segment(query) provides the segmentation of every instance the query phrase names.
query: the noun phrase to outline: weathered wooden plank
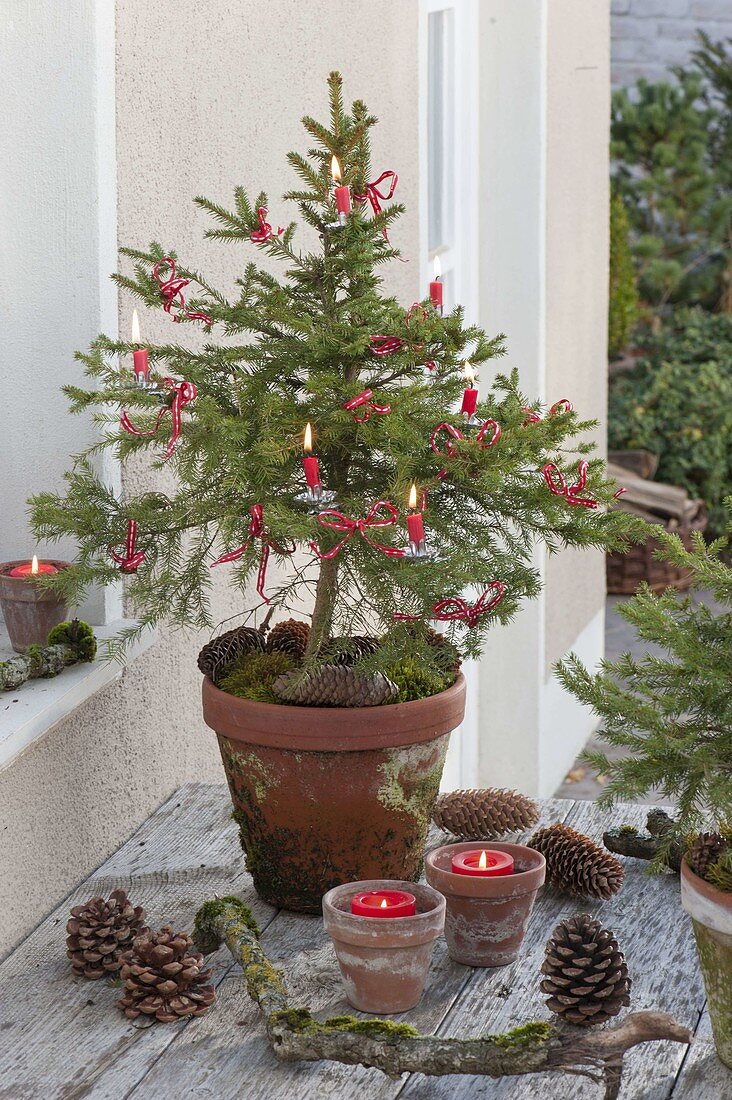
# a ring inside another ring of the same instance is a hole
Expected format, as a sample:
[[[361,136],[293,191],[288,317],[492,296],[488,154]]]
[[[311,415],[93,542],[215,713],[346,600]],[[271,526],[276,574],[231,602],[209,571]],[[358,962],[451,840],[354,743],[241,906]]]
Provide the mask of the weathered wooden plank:
[[[671,1096],[673,1100],[732,1100],[732,1071],[721,1062],[715,1052],[708,1009],[705,1009],[696,1032],[694,1042],[689,1049]]]
[[[235,825],[227,816],[225,788],[196,785],[179,792],[153,815],[130,841],[62,904],[0,967],[0,1097],[9,1100],[75,1100],[95,1094],[116,1100],[128,1092],[188,1024],[142,1027],[126,1019],[115,1007],[120,991],[104,982],[91,982],[72,976],[65,954],[65,924],[69,907],[110,885],[123,883],[147,910],[149,923],[155,927],[167,922],[189,930],[197,907],[214,893],[236,893],[249,904],[264,927],[270,922],[275,912],[256,898],[249,876],[242,870]],[[211,958],[218,984],[233,964],[224,949]],[[225,874],[219,869],[225,850],[232,852]],[[149,854],[151,871],[147,870],[141,852]]]
[[[483,1031],[502,1032],[530,1019],[551,1019],[539,989],[539,972],[547,939],[558,920],[575,912],[591,912],[614,930],[627,956],[633,980],[632,1009],[656,1008],[672,1012],[681,1022],[694,1027],[704,999],[689,931],[680,915],[677,877],[645,875],[647,865],[629,860],[626,864],[626,882],[621,894],[607,903],[573,900],[546,888],[538,898],[520,960],[499,971],[477,970],[440,1029],[440,1034],[463,1037]],[[686,1049],[675,1044],[650,1044],[629,1054],[622,1095],[627,1100],[667,1100]],[[488,1086],[492,1100],[521,1100],[530,1094],[533,1100],[574,1100],[588,1096],[588,1082],[562,1075],[520,1079],[503,1079]],[[436,1081],[416,1077],[406,1083],[400,1096],[412,1100],[462,1100],[475,1095],[475,1082],[463,1076]],[[608,815],[593,803],[572,803],[566,823],[599,840]],[[643,823],[647,809],[642,807],[618,807],[615,820]]]

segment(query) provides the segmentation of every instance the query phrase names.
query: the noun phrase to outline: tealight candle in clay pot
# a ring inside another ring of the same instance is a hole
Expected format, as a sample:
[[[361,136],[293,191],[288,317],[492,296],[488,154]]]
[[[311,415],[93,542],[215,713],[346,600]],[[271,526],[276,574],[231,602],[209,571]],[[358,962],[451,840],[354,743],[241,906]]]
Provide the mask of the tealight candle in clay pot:
[[[545,861],[542,855],[530,848],[516,844],[492,843],[485,856],[494,855],[498,863],[506,869],[502,873],[482,874],[478,864],[482,849],[476,849],[475,841],[442,846],[426,856],[425,872],[428,883],[446,897],[445,937],[451,959],[462,964],[483,967],[497,967],[507,965],[516,959],[523,941],[537,893],[545,878]],[[453,868],[454,862],[470,864],[474,856],[477,867],[456,872]]]
[[[414,1007],[422,996],[436,940],[442,933],[445,919],[445,898],[430,886],[408,882],[373,880],[340,885],[330,890],[323,898],[323,915],[325,928],[332,941],[343,979],[348,1002],[358,1010],[372,1014],[399,1013]],[[412,915],[383,915],[367,916],[352,912],[353,900],[375,892],[383,896],[405,894],[413,899],[415,911]]]
[[[41,589],[33,579],[40,574],[52,574],[69,567],[69,562],[53,560],[39,562],[34,555],[32,562],[17,560],[0,563],[0,602],[12,648],[17,652],[25,652],[29,646],[34,644],[45,646],[50,630],[68,617],[67,604],[55,592]]]

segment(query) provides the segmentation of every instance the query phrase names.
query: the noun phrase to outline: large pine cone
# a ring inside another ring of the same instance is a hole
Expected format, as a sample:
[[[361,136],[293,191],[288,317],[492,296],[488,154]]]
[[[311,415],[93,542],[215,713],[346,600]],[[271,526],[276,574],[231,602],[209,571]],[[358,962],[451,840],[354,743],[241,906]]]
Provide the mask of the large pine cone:
[[[547,1005],[550,1010],[571,1023],[586,1026],[603,1023],[617,1014],[623,1006],[629,1005],[631,983],[623,955],[613,934],[588,914],[581,914],[561,921],[546,944],[545,959],[540,971],[546,976],[540,986],[542,992],[548,994]]]
[[[73,907],[67,925],[67,954],[71,960],[74,973],[92,980],[119,972],[121,956],[131,948],[134,938],[148,931],[144,923],[145,912],[141,906],[133,906],[123,888],[112,891],[106,902],[101,896],[93,897],[83,904]]]
[[[593,897],[606,900],[618,893],[622,886],[624,875],[623,865],[606,850],[595,844],[591,839],[563,824],[556,824],[539,830],[529,841],[528,845],[543,854],[546,860],[546,876],[549,883],[559,890],[581,897]]]
[[[156,933],[149,933],[136,939],[132,949],[122,960],[120,975],[124,982],[124,994],[118,1004],[128,1018],[134,1019],[143,1014],[154,1017],[161,1022],[171,1022],[183,1017],[203,1015],[215,1000],[215,988],[209,982],[212,971],[202,969],[203,955],[195,951],[191,937],[185,932],[174,932],[171,926],[165,926]]]
[[[436,804],[433,819],[437,826],[465,840],[487,840],[494,839],[532,827],[538,822],[539,810],[535,802],[516,791],[500,789],[484,789],[480,790],[458,790],[441,795]]]
[[[264,637],[261,632],[250,627],[241,626],[224,633],[202,647],[198,657],[198,669],[209,678],[217,685],[228,668],[239,656],[251,651],[263,651],[265,647]]]
[[[380,642],[375,637],[358,635],[351,637],[336,637],[328,639],[321,647],[318,655],[320,659],[332,665],[346,665],[350,666],[367,657],[374,655],[380,649]]]
[[[278,650],[286,653],[296,660],[301,661],[305,655],[310,635],[310,627],[307,623],[293,619],[289,619],[276,624],[269,634],[267,639],[266,648],[268,652]]]
[[[336,665],[325,665],[305,676],[299,671],[285,673],[274,682],[273,690],[284,702],[315,706],[364,707],[385,704],[399,692],[397,686],[380,672],[365,673],[359,672],[348,666]]]
[[[711,833],[705,832],[697,835],[690,845],[687,856],[688,861],[693,871],[701,878],[706,878],[709,869],[727,849],[728,844],[724,837],[718,833]]]

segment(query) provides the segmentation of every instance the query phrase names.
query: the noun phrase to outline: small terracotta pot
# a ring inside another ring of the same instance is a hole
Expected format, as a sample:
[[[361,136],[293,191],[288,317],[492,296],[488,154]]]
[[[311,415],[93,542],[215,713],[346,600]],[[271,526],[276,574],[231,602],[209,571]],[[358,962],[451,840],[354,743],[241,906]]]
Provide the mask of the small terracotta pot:
[[[694,873],[684,859],[681,865],[681,904],[691,918],[706,991],[715,1045],[720,1060],[732,1069],[732,894],[721,891]]]
[[[203,719],[217,733],[243,849],[259,896],[274,906],[300,912],[320,913],[324,893],[337,884],[378,877],[417,880],[422,870],[425,841],[441,777],[450,733],[463,720],[466,684],[461,674],[452,686],[438,695],[407,703],[361,708],[304,707],[253,702],[222,692],[206,677],[203,686]]]
[[[32,644],[45,646],[50,630],[68,617],[67,603],[50,590],[42,590],[31,580],[20,577],[9,577],[9,572],[17,566],[28,564],[26,559],[0,563],[0,602],[12,648],[17,652],[23,653]],[[45,559],[59,570],[68,568],[71,563],[59,560]]]
[[[436,940],[442,933],[445,917],[445,899],[431,887],[404,881],[379,879],[345,884],[330,890],[322,900],[324,926],[331,938],[344,982],[348,1001],[356,1009],[373,1014],[400,1013],[414,1007],[422,996]],[[410,891],[416,898],[417,915],[393,918],[355,916],[350,913],[351,898],[358,893],[382,889]]]
[[[471,966],[488,967],[505,966],[516,959],[525,935],[537,892],[544,882],[546,864],[542,854],[522,845],[490,842],[483,845],[474,841],[443,846],[427,854],[425,872],[428,883],[445,896],[447,904],[445,934],[450,956],[454,961]],[[482,847],[507,853],[514,858],[515,870],[511,875],[485,877],[456,874],[450,870],[453,855]]]

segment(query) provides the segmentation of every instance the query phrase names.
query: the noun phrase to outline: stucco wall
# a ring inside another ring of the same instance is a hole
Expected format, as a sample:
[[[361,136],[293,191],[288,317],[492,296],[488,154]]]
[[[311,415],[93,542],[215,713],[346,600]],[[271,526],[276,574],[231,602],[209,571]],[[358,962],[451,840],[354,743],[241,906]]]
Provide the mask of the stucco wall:
[[[290,147],[308,148],[298,121],[303,113],[322,115],[326,106],[325,78],[332,67],[344,70],[347,96],[363,98],[383,120],[375,139],[374,165],[399,170],[399,194],[411,207],[395,233],[408,255],[417,256],[417,3],[374,0],[366,19],[361,5],[349,0],[312,0],[308,4],[210,1],[205,5],[181,0],[173,8],[143,0],[119,0],[117,7],[117,125],[119,241],[144,245],[154,238],[177,250],[190,266],[202,268],[218,284],[229,288],[247,256],[246,248],[209,245],[200,240],[206,220],[191,207],[191,196],[201,192],[226,203],[235,184],[269,191],[275,220],[282,206],[276,197],[294,183],[283,157]],[[199,638],[166,633],[155,647],[132,664],[120,679],[30,748],[0,776],[0,955],[16,942],[183,780],[223,778],[213,736],[202,724],[199,712],[200,679],[194,665]],[[63,313],[72,309],[64,292],[98,278],[84,245],[65,284],[45,264],[34,272],[48,292],[35,298],[27,319],[28,332],[53,331]],[[77,47],[93,66],[93,50],[85,45],[90,26],[88,4],[76,0],[65,6],[68,40],[59,27],[48,43],[81,64]],[[99,326],[87,325],[78,331],[72,324],[52,367],[40,356],[45,385],[56,385],[67,375],[73,347],[85,344]],[[40,89],[17,107],[33,119],[55,101],[58,66],[48,63],[48,86],[37,75]],[[415,296],[418,264],[392,264],[390,287],[408,302]],[[143,333],[153,339],[171,334],[163,314],[142,317]],[[233,614],[220,578],[215,604],[220,618]],[[47,230],[56,240],[67,208],[63,204]],[[120,302],[120,331],[129,330],[130,303]],[[138,466],[129,484],[135,489],[147,479]],[[80,89],[74,110],[83,113],[85,98]],[[58,445],[64,452],[73,448],[65,435]]]
[[[653,81],[669,78],[668,66],[684,63],[695,44],[695,34],[698,28],[705,31],[716,41],[732,36],[732,5],[729,0],[612,0],[612,81],[614,86],[632,85],[641,76]]]

